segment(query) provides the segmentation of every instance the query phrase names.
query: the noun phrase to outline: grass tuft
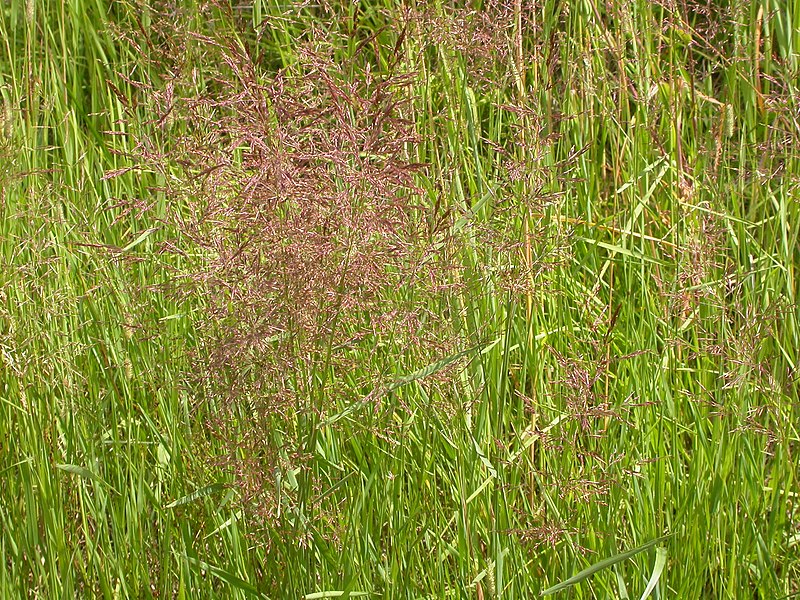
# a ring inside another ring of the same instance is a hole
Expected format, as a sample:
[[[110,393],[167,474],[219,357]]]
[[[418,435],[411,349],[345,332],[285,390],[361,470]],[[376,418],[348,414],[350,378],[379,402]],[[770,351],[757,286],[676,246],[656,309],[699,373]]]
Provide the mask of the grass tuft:
[[[67,2],[11,2],[0,9],[0,582],[0,597],[516,598],[567,591],[574,597],[787,598],[800,594],[797,270],[800,6],[797,2],[731,3],[626,0],[429,2],[118,1],[74,0]]]

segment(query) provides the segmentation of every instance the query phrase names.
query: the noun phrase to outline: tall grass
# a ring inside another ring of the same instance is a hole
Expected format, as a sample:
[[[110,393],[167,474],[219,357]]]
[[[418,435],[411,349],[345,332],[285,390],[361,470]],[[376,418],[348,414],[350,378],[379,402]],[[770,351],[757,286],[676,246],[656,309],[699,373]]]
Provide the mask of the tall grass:
[[[247,2],[30,2],[0,8],[0,212],[0,528],[0,597],[528,598],[582,573],[564,597],[779,598],[800,594],[796,265],[797,261],[800,7],[795,3],[593,2]]]

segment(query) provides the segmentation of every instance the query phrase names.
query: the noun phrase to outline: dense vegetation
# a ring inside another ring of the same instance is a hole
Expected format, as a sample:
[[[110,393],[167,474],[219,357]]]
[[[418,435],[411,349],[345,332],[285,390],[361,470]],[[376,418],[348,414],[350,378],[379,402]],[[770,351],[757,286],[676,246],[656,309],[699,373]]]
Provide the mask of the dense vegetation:
[[[13,0],[0,8],[0,597],[113,598],[527,598],[585,571],[560,598],[785,598],[800,595],[800,525],[797,285],[800,178],[800,3],[791,0],[727,3],[710,0],[341,1]]]

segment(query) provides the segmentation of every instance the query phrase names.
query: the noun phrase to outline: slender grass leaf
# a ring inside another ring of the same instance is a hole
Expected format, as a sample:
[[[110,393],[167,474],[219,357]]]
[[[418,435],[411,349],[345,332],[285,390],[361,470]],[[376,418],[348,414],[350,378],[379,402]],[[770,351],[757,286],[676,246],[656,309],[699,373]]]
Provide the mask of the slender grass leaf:
[[[215,483],[197,490],[172,502],[165,506],[166,510],[190,503],[202,498],[221,491],[226,487],[221,483]]]
[[[622,185],[622,186],[615,191],[616,194],[619,194],[636,183],[641,177],[650,172],[660,165],[665,162],[664,158],[660,157],[654,162],[646,166],[636,177]],[[657,178],[658,181],[664,176],[661,174]],[[670,165],[666,165],[667,168]]]
[[[453,363],[469,355],[479,351],[486,345],[481,344],[444,358],[405,376],[401,377],[390,384],[386,389],[388,393],[415,381],[423,379],[442,370]],[[319,426],[321,428],[328,426],[346,417],[374,399],[371,393],[367,398],[361,400],[350,405],[340,412],[323,421]]]
[[[66,472],[74,474],[86,479],[89,479],[98,483],[116,492],[116,489],[92,471],[82,466],[70,464],[55,464],[56,468]]]
[[[159,229],[158,227],[147,229],[140,234],[135,240],[123,248],[123,252],[127,252],[131,250],[140,244],[153,234],[153,233]]]
[[[243,515],[242,511],[238,511],[213,531],[205,536],[204,535],[204,539],[211,537],[230,526],[239,519]]]
[[[265,599],[268,597],[261,593],[254,585],[227,571],[216,566],[210,564],[197,558],[186,555],[188,562],[194,566],[204,570],[213,575],[233,588],[243,592],[250,596]]]
[[[13,464],[1,470],[0,471],[0,475],[1,475],[12,469],[24,464],[31,463],[35,460],[31,457],[27,457],[29,458],[24,459]]]
[[[549,595],[568,588],[590,577],[596,573],[630,558],[670,538],[673,534],[669,534],[653,540],[641,546],[605,559],[581,571],[572,577],[562,582],[543,591],[540,595],[544,596]]]
[[[178,319],[182,318],[186,316],[184,313],[174,313],[176,314],[169,315],[159,318],[159,322],[161,322]]]
[[[442,370],[461,359],[482,349],[484,345],[479,345],[457,353],[430,364],[423,368],[413,372],[398,379],[388,386],[387,391],[392,391],[415,381],[423,379]]]
[[[492,186],[492,188],[485,193],[473,206],[460,217],[457,219],[452,228],[452,233],[459,233],[469,222],[473,220],[479,211],[484,207],[488,200],[494,196],[497,186]]]
[[[491,473],[489,478],[485,479],[482,483],[466,500],[466,504],[469,504],[485,490],[493,481],[496,476],[496,471],[495,473]]]
[[[657,548],[656,553],[656,560],[648,583],[640,599],[641,600],[646,600],[654,590],[662,574],[666,564],[667,554],[666,548]]]
[[[667,264],[661,260],[647,256],[639,252],[617,245],[607,243],[589,238],[582,237],[580,238],[583,242],[589,243],[616,253],[643,261],[661,265]]]
[[[474,448],[479,459],[489,472],[491,477],[497,477],[497,472],[496,470],[475,439],[472,439]]]
[[[622,576],[617,570],[615,573],[617,581],[618,589],[619,596],[620,600],[629,600],[630,598],[627,589],[626,585]]]

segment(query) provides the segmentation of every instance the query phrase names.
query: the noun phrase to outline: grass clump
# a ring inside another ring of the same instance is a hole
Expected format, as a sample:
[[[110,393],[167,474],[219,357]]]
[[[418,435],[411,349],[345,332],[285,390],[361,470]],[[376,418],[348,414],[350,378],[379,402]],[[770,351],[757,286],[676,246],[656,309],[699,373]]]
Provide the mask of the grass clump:
[[[81,2],[13,4],[2,9],[0,161],[0,360],[1,595],[11,597],[522,597],[543,592],[588,597],[790,597],[800,592],[798,547],[796,222],[798,214],[797,8],[789,3],[747,4],[612,2],[349,3]]]

